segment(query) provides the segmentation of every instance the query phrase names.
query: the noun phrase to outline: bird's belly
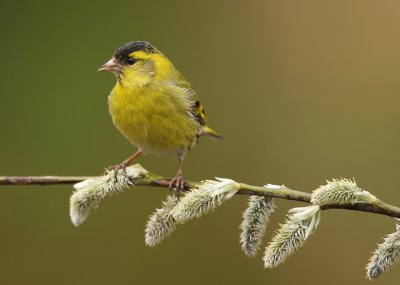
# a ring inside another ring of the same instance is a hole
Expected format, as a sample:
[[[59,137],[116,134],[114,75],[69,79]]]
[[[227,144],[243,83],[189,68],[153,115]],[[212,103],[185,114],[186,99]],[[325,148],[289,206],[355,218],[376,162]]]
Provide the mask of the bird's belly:
[[[114,124],[123,135],[132,143],[145,152],[159,154],[177,154],[187,152],[194,144],[198,137],[199,129],[199,125],[195,120],[185,113],[178,111],[176,107],[161,96],[155,98],[150,94],[123,94],[120,92],[112,92],[109,99],[109,105],[110,111]]]

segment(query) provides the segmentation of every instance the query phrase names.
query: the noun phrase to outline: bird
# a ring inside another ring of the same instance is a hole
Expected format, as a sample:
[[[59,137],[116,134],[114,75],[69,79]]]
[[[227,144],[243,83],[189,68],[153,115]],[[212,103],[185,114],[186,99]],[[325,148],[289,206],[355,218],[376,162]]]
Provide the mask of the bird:
[[[200,136],[207,135],[221,140],[222,136],[207,125],[204,108],[200,102],[197,94],[182,74],[177,70],[173,64],[162,52],[146,41],[132,41],[123,45],[116,50],[110,60],[100,67],[97,71],[109,71],[115,74],[117,81],[108,98],[109,111],[111,115],[113,123],[123,136],[138,149],[134,154],[119,164],[108,167],[115,170],[124,169],[143,153],[159,155],[173,155],[177,157],[179,166],[177,174],[169,183],[169,188],[174,188],[178,193],[186,187],[183,174],[183,161],[186,154],[198,143]]]

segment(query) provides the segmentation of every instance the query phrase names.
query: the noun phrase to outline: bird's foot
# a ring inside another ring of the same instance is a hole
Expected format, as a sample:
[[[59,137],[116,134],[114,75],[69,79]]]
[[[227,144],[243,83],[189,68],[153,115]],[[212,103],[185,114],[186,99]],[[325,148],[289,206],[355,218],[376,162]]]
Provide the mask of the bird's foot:
[[[117,171],[123,169],[121,170],[125,170],[127,168],[127,164],[123,162],[123,163],[118,164],[114,165],[111,165],[107,167],[107,170],[112,171],[112,170]]]
[[[172,179],[169,185],[170,190],[171,189],[175,188],[175,189],[179,198],[180,195],[182,190],[183,190],[186,188],[186,184],[184,180],[183,175],[182,173],[178,173],[175,178]]]
[[[119,171],[119,170],[123,170],[123,173],[124,171],[126,175],[126,168],[130,165],[132,161],[142,154],[142,150],[139,149],[139,150],[127,159],[121,163],[120,164],[112,165],[108,167],[107,168],[108,171],[112,171],[113,169],[115,172],[115,174],[116,176]]]
[[[128,165],[127,163],[123,162],[122,163],[114,165],[108,166],[107,169],[109,171],[114,171],[114,177],[116,178],[119,171],[120,170],[121,170],[126,173],[126,169]]]

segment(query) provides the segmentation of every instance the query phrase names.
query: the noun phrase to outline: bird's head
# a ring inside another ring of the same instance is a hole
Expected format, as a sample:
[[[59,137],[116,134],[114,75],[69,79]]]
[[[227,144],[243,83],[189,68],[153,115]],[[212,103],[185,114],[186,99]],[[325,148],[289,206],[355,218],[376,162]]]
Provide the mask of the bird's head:
[[[144,41],[136,41],[132,42],[129,42],[118,48],[110,60],[99,68],[98,71],[110,71],[116,74],[119,83],[126,87],[138,87],[150,84],[152,82],[160,80],[168,74],[173,66],[171,62],[159,51],[149,43]]]

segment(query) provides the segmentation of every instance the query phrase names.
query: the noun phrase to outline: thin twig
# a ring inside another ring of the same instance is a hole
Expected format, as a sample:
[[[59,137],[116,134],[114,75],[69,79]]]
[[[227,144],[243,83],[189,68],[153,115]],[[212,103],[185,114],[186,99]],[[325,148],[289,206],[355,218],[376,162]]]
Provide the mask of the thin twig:
[[[43,185],[66,184],[74,184],[93,177],[75,176],[11,176],[1,177],[0,175],[0,185]],[[298,201],[311,204],[311,194],[309,193],[293,190],[285,187],[281,189],[274,189],[266,187],[255,186],[246,184],[242,184],[241,190],[236,194],[247,195],[256,195]],[[322,210],[331,209],[342,209],[367,212],[400,218],[400,208],[377,200],[374,204],[358,203],[351,205],[338,205],[334,204],[320,207]],[[145,177],[132,181],[133,184],[139,186],[150,186],[168,188],[170,183],[171,179],[156,175],[157,174],[149,173]],[[199,184],[199,182],[186,181],[184,192]]]
[[[0,176],[0,185],[44,185],[65,184],[74,184],[93,177],[75,176]]]

